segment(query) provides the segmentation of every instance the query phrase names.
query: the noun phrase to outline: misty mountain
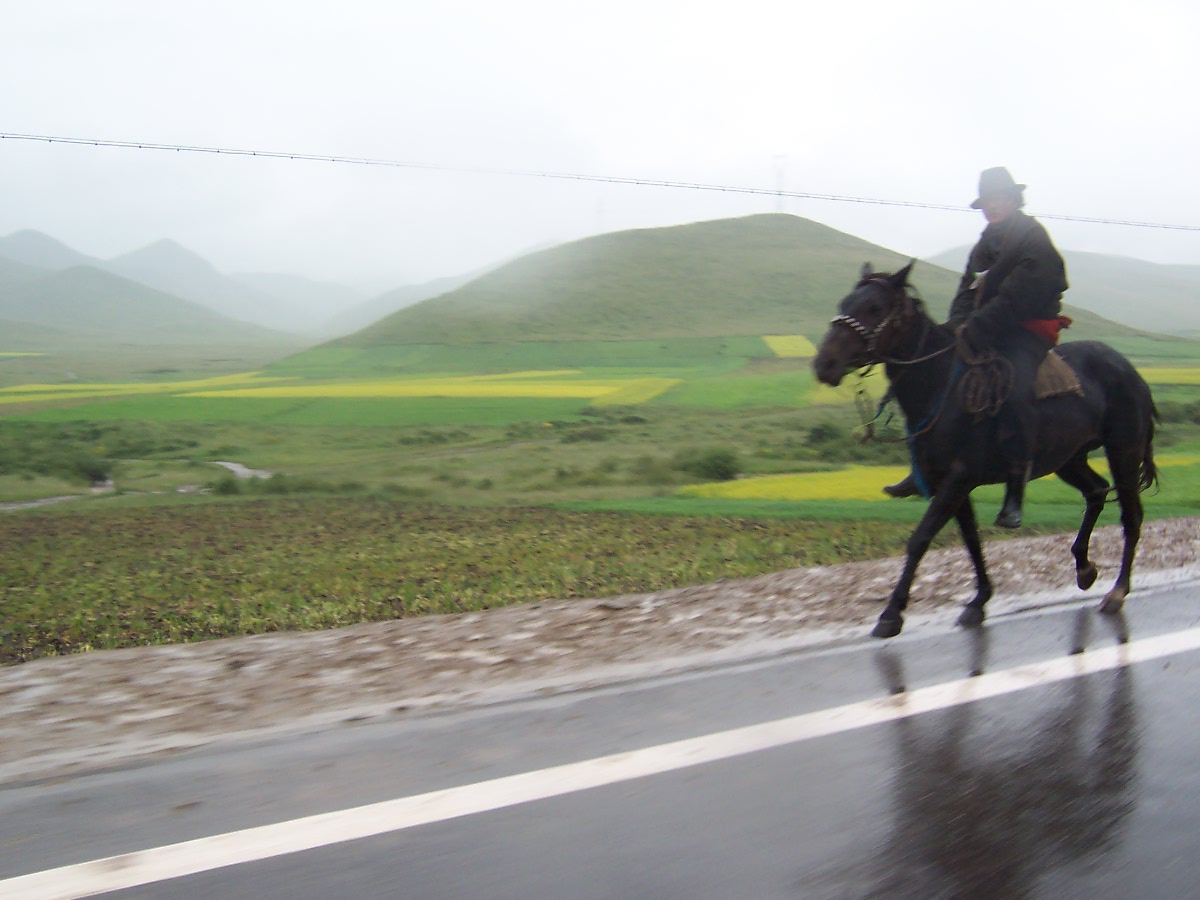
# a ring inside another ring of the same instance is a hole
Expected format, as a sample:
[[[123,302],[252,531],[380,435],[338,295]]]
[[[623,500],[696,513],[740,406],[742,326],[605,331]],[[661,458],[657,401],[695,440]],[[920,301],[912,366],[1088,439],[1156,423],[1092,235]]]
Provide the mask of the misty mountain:
[[[292,326],[293,318],[289,303],[219,272],[211,263],[171,240],[161,240],[140,249],[114,258],[105,263],[105,268],[126,278],[204,306],[226,317],[273,329],[295,332],[303,330]]]
[[[318,282],[292,275],[252,274],[231,276],[223,274],[203,258],[173,241],[163,240],[108,260],[87,256],[42,233],[26,230],[0,238],[0,278],[14,284],[21,280],[19,265],[28,272],[59,271],[82,265],[106,271],[154,289],[203,306],[225,317],[273,330],[314,337],[325,337],[340,333],[327,327],[328,319],[365,300],[364,293],[338,284]],[[0,290],[7,283],[0,279]]]
[[[158,332],[176,341],[190,327],[203,334],[230,335],[231,320],[249,324],[238,340],[272,339],[266,328],[311,338],[345,335],[344,344],[622,338],[793,332],[819,337],[832,314],[832,303],[849,289],[863,261],[891,270],[908,261],[902,255],[795,215],[770,214],[663,228],[614,232],[531,252],[493,268],[396,289],[370,299],[350,287],[281,274],[223,274],[204,258],[166,239],[107,261],[94,259],[36,231],[22,231],[0,238],[0,317],[100,335],[98,322],[123,323],[122,341]],[[1200,266],[1162,266],[1142,261],[1067,251],[1076,339],[1111,335],[1118,325],[1182,335],[1200,333]],[[936,315],[945,312],[967,250],[959,247],[918,266],[914,278]],[[81,308],[80,298],[91,298],[96,312]],[[40,302],[47,306],[43,314],[29,311]],[[121,309],[120,296],[130,297],[129,309]]]
[[[275,342],[283,340],[284,335],[224,317],[203,306],[154,289],[93,266],[76,266],[60,270],[36,270],[0,259],[0,285],[15,281],[4,274],[16,272],[16,287],[0,291],[0,319],[52,330],[42,332],[39,337],[51,342],[55,337],[88,338],[107,344],[137,343],[172,344]],[[4,335],[6,345],[22,332],[16,329]]]
[[[399,311],[361,331],[332,342],[341,346],[425,343],[469,343],[544,340],[615,340],[801,333],[815,340],[825,332],[837,301],[853,288],[863,262],[870,261],[877,270],[894,271],[908,262],[908,257],[804,218],[782,214],[766,214],[662,228],[632,230],[595,236],[521,257],[450,292]],[[912,276],[934,315],[944,316],[958,281],[958,274],[936,265],[920,263]],[[1072,338],[1104,337],[1129,330],[1083,310],[1071,310],[1076,323]]]
[[[311,280],[300,276],[272,273],[237,273],[229,277],[262,296],[271,298],[280,312],[281,320],[288,322],[290,331],[317,336],[329,336],[342,333],[331,326],[330,322],[366,301],[366,293],[338,283]]]
[[[1138,329],[1180,336],[1194,336],[1200,327],[1200,266],[1166,265],[1131,258],[1060,249],[1065,261],[1070,288],[1063,299],[1114,321]],[[939,254],[930,260],[960,273],[965,265],[971,247],[963,246]]]
[[[11,260],[0,254],[0,297],[18,292],[26,289],[47,274],[47,270]]]
[[[48,346],[58,347],[70,341],[72,336],[69,332],[48,326],[0,318],[0,350],[7,352],[44,352]],[[0,356],[0,364],[6,359]]]
[[[79,265],[101,265],[100,261],[77,251],[51,237],[33,230],[22,230],[0,238],[0,256],[14,262],[41,269],[59,270]]]
[[[365,328],[399,310],[452,291],[479,276],[480,272],[474,272],[469,274],[447,277],[416,285],[403,286],[361,303],[328,320],[325,324],[325,332],[332,336],[342,336]]]

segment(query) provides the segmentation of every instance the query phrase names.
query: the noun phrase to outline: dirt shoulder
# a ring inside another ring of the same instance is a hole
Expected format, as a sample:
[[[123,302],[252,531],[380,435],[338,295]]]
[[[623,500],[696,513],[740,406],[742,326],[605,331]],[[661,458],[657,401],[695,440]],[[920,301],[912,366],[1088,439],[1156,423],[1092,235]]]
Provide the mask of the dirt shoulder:
[[[862,638],[888,595],[902,565],[900,558],[790,571],[640,595],[531,604],[476,613],[392,621],[313,633],[285,633],[189,644],[83,654],[0,668],[0,784],[61,775],[226,741],[308,731],[435,708],[485,704],[513,697],[576,689],[825,642]],[[1102,569],[1099,583],[1086,594],[1075,589],[1070,535],[994,541],[985,549],[995,589],[994,612],[1102,595],[1115,576],[1122,546],[1119,527],[1097,530],[1091,558]],[[1130,603],[1137,603],[1137,586],[1200,577],[1200,518],[1149,522],[1144,530]],[[956,548],[929,554],[914,586],[909,629],[931,619],[949,620],[972,593],[972,572],[964,551]]]

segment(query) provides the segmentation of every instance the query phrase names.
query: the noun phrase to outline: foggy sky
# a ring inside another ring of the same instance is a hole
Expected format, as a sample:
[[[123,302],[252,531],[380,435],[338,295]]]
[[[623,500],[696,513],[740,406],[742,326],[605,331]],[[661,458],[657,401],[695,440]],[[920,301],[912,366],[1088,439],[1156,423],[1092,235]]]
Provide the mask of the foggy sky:
[[[245,0],[186,3],[45,0],[7,6],[0,35],[0,132],[372,158],[455,167],[586,174],[737,186],[960,206],[944,211],[499,175],[0,140],[0,236],[26,227],[46,232],[93,256],[110,257],[167,237],[199,253],[226,272],[279,271],[388,287],[464,272],[531,249],[596,233],[779,210],[799,214],[905,253],[924,256],[974,241],[984,223],[970,204],[981,168],[1004,164],[1028,187],[1028,212],[1200,226],[1200,191],[1195,162],[1200,135],[1192,94],[1200,79],[1195,43],[1200,21],[1195,4],[1165,0],[1126,2],[803,2],[477,2],[470,0],[317,3]],[[1045,221],[1060,247],[1200,265],[1200,232]]]

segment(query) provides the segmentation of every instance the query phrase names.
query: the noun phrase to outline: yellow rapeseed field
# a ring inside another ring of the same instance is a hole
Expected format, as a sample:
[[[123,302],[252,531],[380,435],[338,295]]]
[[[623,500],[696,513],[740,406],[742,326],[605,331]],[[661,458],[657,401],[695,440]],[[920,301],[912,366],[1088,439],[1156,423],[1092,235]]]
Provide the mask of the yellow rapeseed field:
[[[262,377],[260,372],[246,372],[197,380],[168,382],[100,383],[40,384],[27,384],[0,389],[0,404],[40,402],[109,397],[120,397],[153,394],[181,394],[201,389],[284,381],[289,379],[274,377]]]
[[[680,383],[680,379],[651,377],[643,378],[584,378],[578,370],[543,370],[484,375],[447,377],[371,379],[329,382],[315,382],[293,378],[262,377],[258,371],[189,381],[133,383],[28,384],[0,389],[0,405],[135,396],[152,394],[199,397],[248,398],[420,398],[433,397],[585,399],[599,405],[631,405],[645,403]]]
[[[321,383],[310,382],[245,388],[207,389],[187,392],[185,396],[240,398],[416,398],[433,397],[586,399],[601,404],[629,404],[645,402],[679,383],[678,379],[656,378],[628,379],[599,379],[570,377],[581,373],[568,370],[508,373],[496,375],[398,379],[382,379]]]
[[[727,482],[701,484],[682,488],[679,492],[685,495],[708,498],[754,500],[884,500],[889,498],[880,491],[884,485],[898,481],[908,473],[908,467],[896,466],[865,466],[853,465],[839,471],[766,476]]]
[[[802,335],[771,335],[763,336],[763,340],[778,357],[795,357],[804,358],[816,356],[817,349],[807,337]]]
[[[676,385],[682,383],[681,379],[651,377],[629,381],[625,385],[595,399],[594,403],[598,406],[635,405],[647,402],[659,396]]]
[[[1137,369],[1148,383],[1153,384],[1188,385],[1200,385],[1200,368],[1194,367],[1149,367]]]
[[[678,491],[682,495],[706,498],[750,500],[885,500],[889,498],[881,492],[884,485],[900,481],[909,471],[908,466],[873,466],[851,465],[839,471],[765,476],[687,486]],[[1164,454],[1155,459],[1159,468],[1190,466],[1200,464],[1200,456],[1192,454]],[[1097,472],[1108,479],[1110,473],[1103,457],[1090,461]]]

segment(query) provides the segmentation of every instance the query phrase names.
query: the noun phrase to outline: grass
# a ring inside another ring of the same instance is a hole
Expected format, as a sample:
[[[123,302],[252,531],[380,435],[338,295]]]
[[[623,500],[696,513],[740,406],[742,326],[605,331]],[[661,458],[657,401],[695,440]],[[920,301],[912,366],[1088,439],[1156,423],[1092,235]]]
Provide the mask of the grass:
[[[85,650],[188,641],[289,629],[317,629],[407,616],[480,609],[518,602],[639,592],[795,567],[827,564],[876,556],[881,541],[896,545],[908,530],[906,526],[683,517],[528,509],[426,507],[374,498],[284,499],[94,508],[86,514],[44,511],[0,518],[0,661],[11,662]]]
[[[77,407],[48,407],[14,415],[14,419],[37,422],[120,421],[236,423],[263,423],[298,426],[346,426],[391,427],[473,424],[497,426],[520,422],[578,418],[587,401],[571,398],[463,398],[423,397],[395,399],[367,398],[261,398],[153,397],[90,403],[85,413]]]

